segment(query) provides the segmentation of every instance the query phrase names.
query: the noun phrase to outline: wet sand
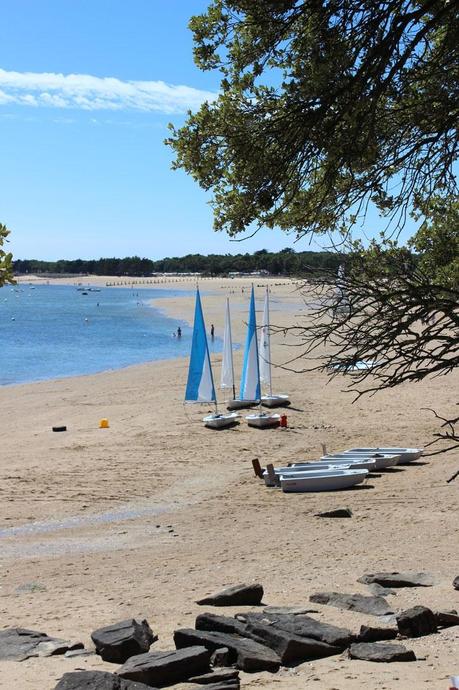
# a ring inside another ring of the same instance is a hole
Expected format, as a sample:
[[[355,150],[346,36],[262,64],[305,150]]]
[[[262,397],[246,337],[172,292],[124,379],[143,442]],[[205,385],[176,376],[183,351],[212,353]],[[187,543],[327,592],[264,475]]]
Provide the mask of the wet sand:
[[[402,387],[353,404],[341,377],[328,384],[323,373],[301,374],[274,369],[275,392],[288,392],[292,399],[287,430],[256,431],[244,425],[222,432],[207,431],[200,422],[207,406],[182,406],[188,361],[173,360],[130,367],[119,371],[0,389],[1,443],[0,473],[1,619],[3,627],[21,626],[88,643],[92,629],[132,616],[145,616],[160,637],[157,648],[171,648],[174,628],[191,626],[201,609],[193,601],[224,586],[242,582],[260,581],[265,586],[265,602],[273,605],[308,604],[309,595],[317,591],[368,592],[356,579],[363,573],[378,570],[425,570],[433,573],[438,583],[432,588],[401,590],[388,601],[398,610],[418,603],[441,609],[459,608],[459,595],[450,584],[459,571],[457,548],[459,542],[458,483],[445,481],[459,466],[459,455],[453,452],[389,471],[354,490],[339,493],[287,495],[265,488],[253,475],[251,460],[257,456],[262,464],[318,458],[322,442],[332,451],[356,445],[424,445],[437,427],[428,407],[447,413],[457,401],[458,375]],[[243,675],[242,687],[295,690],[313,681],[317,690],[372,688],[394,689],[421,687],[444,690],[449,675],[458,671],[458,632],[454,628],[406,643],[420,657],[416,663],[382,665],[353,661],[340,656],[308,663],[276,674]],[[70,659],[54,658],[0,663],[0,688],[52,690],[63,672],[81,668],[117,669],[95,657]],[[223,297],[232,290],[234,340],[243,343],[248,299],[248,281],[208,281],[201,284],[206,322],[215,324],[217,336],[223,330]],[[278,325],[289,325],[307,317],[307,307],[290,281],[273,281],[283,284],[272,287],[272,321]],[[321,620],[358,629],[369,617],[314,604]],[[192,320],[193,299],[157,299],[154,305],[177,317]],[[314,517],[315,512],[348,505],[355,512],[352,520],[325,520]],[[273,341],[273,360],[279,363],[291,356],[291,341],[279,334]],[[52,425],[67,424],[67,433],[51,433]],[[212,355],[217,380],[222,355]],[[235,371],[240,372],[242,351],[235,353]],[[98,429],[98,420],[107,417],[111,428]],[[189,290],[194,280],[173,284]],[[262,309],[262,292],[259,288],[257,308]]]

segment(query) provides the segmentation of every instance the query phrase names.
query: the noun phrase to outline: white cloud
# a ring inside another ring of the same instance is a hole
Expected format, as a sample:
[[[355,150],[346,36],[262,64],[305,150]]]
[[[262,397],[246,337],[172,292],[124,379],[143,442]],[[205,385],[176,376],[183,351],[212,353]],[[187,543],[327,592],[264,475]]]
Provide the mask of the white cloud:
[[[159,112],[167,114],[184,113],[189,109],[195,110],[205,101],[215,100],[216,94],[183,85],[171,85],[161,81],[124,81],[110,77],[103,78],[90,75],[22,72],[8,71],[0,69],[0,104],[16,104],[37,107],[41,106],[65,109],[102,110],[138,110],[148,112]]]

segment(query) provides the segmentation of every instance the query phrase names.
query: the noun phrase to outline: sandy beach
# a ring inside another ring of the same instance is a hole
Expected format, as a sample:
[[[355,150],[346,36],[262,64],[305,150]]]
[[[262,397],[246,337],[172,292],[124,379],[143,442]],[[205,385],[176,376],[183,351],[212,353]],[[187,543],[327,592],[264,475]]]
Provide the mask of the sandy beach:
[[[251,461],[279,464],[320,457],[323,442],[331,452],[359,445],[422,446],[430,441],[438,423],[427,407],[448,414],[456,403],[459,373],[414,385],[406,385],[353,403],[342,377],[328,383],[324,373],[296,373],[277,368],[272,372],[275,392],[289,392],[288,428],[259,432],[243,423],[230,431],[212,432],[201,425],[207,406],[183,406],[188,361],[181,359],[146,364],[94,375],[0,388],[1,448],[0,461],[1,627],[19,626],[90,644],[90,632],[96,628],[131,617],[146,617],[159,639],[154,648],[173,649],[172,634],[178,627],[193,627],[196,615],[206,609],[193,602],[230,584],[261,582],[267,605],[309,605],[309,594],[325,590],[367,594],[369,589],[355,580],[368,571],[429,571],[436,579],[435,587],[403,589],[388,599],[396,611],[420,604],[436,609],[459,609],[459,592],[452,588],[452,579],[459,574],[459,479],[447,485],[446,479],[459,469],[459,453],[452,452],[389,471],[357,490],[334,493],[286,495],[266,488],[254,476]],[[459,632],[455,627],[405,643],[419,659],[411,663],[375,664],[334,656],[270,674],[241,675],[243,689],[290,690],[313,687],[317,690],[353,690],[361,688],[446,690],[450,674],[459,674]],[[118,667],[93,656],[70,659],[59,657],[0,662],[0,689],[52,690],[63,673],[79,668],[114,670]],[[207,326],[214,322],[218,337],[223,333],[224,297],[231,292],[234,340],[243,344],[250,280],[202,280],[202,299]],[[308,309],[295,284],[287,280],[272,280],[272,323],[283,327],[307,320]],[[355,629],[376,620],[366,615],[313,604],[317,619]],[[192,322],[194,299],[185,297],[155,300],[154,306],[175,317]],[[280,364],[292,356],[292,340],[278,333],[272,341],[273,361]],[[343,506],[353,509],[351,520],[327,520],[314,517],[316,512]],[[144,287],[194,288],[195,279],[148,284]],[[264,279],[259,279],[257,308],[261,310]],[[67,424],[67,433],[51,433],[52,425]],[[211,357],[218,381],[221,355]],[[98,429],[100,418],[109,418],[110,429]],[[235,370],[240,373],[242,352],[235,353]],[[106,285],[107,277],[80,281]],[[224,609],[225,616],[241,609]]]

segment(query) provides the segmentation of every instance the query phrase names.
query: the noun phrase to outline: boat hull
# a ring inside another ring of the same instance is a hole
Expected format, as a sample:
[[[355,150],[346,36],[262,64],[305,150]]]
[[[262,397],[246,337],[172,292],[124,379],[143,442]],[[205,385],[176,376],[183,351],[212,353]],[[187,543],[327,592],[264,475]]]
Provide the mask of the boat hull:
[[[335,491],[349,488],[363,482],[366,478],[368,474],[368,470],[334,470],[336,469],[322,472],[306,472],[289,475],[280,475],[280,483],[283,492],[290,493],[318,492]]]
[[[275,486],[280,486],[280,474],[287,476],[294,475],[300,473],[321,471],[322,472],[333,469],[343,469],[341,468],[336,468],[332,465],[320,462],[316,463],[309,463],[309,465],[295,465],[284,467],[278,467],[274,469],[275,478],[273,479],[266,470],[263,473],[263,478],[266,486],[270,487]]]
[[[326,455],[321,458],[327,462],[333,459],[347,461],[349,457],[358,462],[360,458],[363,460],[370,460],[374,461],[374,470],[384,470],[399,464],[401,455],[376,454],[352,453],[342,452],[344,453]]]
[[[280,414],[269,414],[261,413],[257,414],[248,415],[245,417],[249,426],[261,429],[277,427],[280,423]]]
[[[400,455],[399,465],[405,465],[418,459],[423,453],[423,448],[409,448],[395,447],[365,448],[355,448],[347,450],[346,453],[366,453],[395,454]]]
[[[253,401],[249,400],[244,400],[235,399],[228,401],[226,406],[228,410],[248,409],[254,407],[258,405],[260,401],[254,400]]]
[[[290,406],[291,402],[288,395],[269,395],[261,397],[261,402],[264,407],[273,408]]]
[[[206,427],[213,429],[222,429],[231,427],[239,423],[238,420],[239,416],[236,412],[231,414],[213,415],[209,415],[203,418],[203,421]]]

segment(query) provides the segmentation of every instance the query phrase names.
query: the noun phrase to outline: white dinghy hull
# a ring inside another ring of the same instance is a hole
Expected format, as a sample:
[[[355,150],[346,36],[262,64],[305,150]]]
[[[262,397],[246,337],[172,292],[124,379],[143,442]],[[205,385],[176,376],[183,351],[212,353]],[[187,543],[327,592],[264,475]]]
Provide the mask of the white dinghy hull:
[[[376,454],[352,453],[342,452],[344,453],[332,454],[321,457],[324,461],[328,462],[332,460],[339,460],[348,461],[348,458],[358,462],[360,459],[365,460],[374,460],[374,470],[385,470],[398,464],[400,459],[400,455]]]
[[[274,468],[274,474],[275,476],[274,481],[266,469],[263,473],[263,478],[266,486],[271,487],[276,486],[280,486],[280,476],[282,475],[287,476],[300,474],[307,472],[315,472],[319,471],[323,473],[330,470],[337,469],[343,469],[343,467],[337,467],[320,462],[316,462],[298,466],[294,465],[285,467],[280,467]],[[350,466],[344,466],[347,468]]]
[[[246,400],[234,399],[228,401],[226,406],[228,410],[248,409],[254,407],[258,405],[260,401],[254,400]]]
[[[289,406],[291,402],[288,395],[281,394],[277,395],[271,395],[261,396],[261,402],[263,406],[270,408],[284,407]]]
[[[275,427],[279,426],[280,422],[280,414],[274,414],[260,413],[256,414],[248,415],[245,417],[249,426],[261,429]]]
[[[398,464],[402,465],[407,464],[416,460],[423,454],[423,448],[414,448],[392,447],[380,447],[366,448],[360,447],[362,448],[353,448],[346,451],[346,453],[365,453],[376,454],[395,454],[401,456]]]
[[[238,420],[240,414],[234,413],[229,414],[212,414],[207,416],[202,419],[206,427],[214,429],[222,429],[231,427],[239,423]]]
[[[296,474],[280,475],[280,483],[283,492],[294,493],[335,491],[349,488],[363,482],[366,478],[368,474],[368,470],[334,469],[333,470],[312,472],[299,472]]]

